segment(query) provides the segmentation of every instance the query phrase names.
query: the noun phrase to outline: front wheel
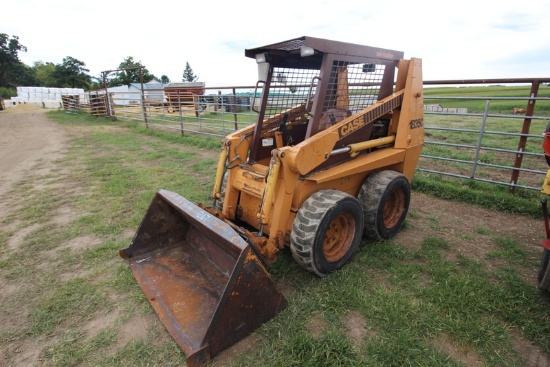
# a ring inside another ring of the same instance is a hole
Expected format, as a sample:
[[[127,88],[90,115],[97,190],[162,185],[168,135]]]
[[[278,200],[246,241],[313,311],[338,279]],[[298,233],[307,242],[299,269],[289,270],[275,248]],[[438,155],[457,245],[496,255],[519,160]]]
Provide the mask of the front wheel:
[[[403,175],[395,171],[386,170],[373,173],[367,177],[359,192],[358,198],[362,205],[364,218],[364,237],[376,240],[386,240],[394,236],[398,232],[405,220],[408,210],[410,202],[410,185],[408,179]]]
[[[350,261],[360,244],[363,228],[363,215],[360,203],[356,198],[343,192],[335,190],[322,190],[310,196],[304,203],[298,212],[293,224],[290,240],[290,247],[293,257],[300,265],[318,276],[323,277],[340,268]]]

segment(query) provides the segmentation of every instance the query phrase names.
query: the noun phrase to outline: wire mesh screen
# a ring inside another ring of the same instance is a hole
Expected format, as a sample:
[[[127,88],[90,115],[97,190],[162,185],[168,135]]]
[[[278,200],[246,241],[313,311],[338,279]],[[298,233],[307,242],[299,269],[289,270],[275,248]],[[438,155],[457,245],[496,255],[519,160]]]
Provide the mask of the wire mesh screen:
[[[269,118],[291,108],[306,104],[308,95],[312,98],[315,94],[316,82],[315,78],[319,77],[319,70],[284,68],[275,68],[273,74],[265,113],[265,117]],[[311,108],[311,101],[308,106]],[[309,87],[313,84],[310,91]]]
[[[324,100],[322,112],[332,109],[345,110],[353,114],[371,105],[377,101],[381,84],[385,69],[385,65],[367,64],[363,63],[359,64],[351,64],[347,62],[339,61],[334,61],[331,70],[328,88],[326,96]]]
[[[362,63],[358,64],[352,64],[342,61],[334,61],[329,78],[327,93],[324,100],[322,112],[332,109],[344,110],[353,114],[371,105],[377,101],[381,84],[385,69],[385,65],[369,64]],[[310,110],[319,80],[319,70],[283,68],[275,68],[272,77],[271,86],[266,108],[265,117],[268,118],[299,105],[307,105]],[[306,103],[309,96],[310,102]]]

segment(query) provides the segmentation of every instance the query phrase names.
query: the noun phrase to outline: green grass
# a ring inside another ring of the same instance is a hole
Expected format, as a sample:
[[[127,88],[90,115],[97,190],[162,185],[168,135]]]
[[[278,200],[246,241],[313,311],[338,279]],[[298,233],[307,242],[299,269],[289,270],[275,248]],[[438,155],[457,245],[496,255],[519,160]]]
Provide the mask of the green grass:
[[[548,123],[548,118],[531,120],[526,126],[522,116],[510,117],[516,107],[525,108],[528,101],[500,100],[494,99],[490,101],[488,113],[496,115],[487,118],[481,141],[479,143],[483,120],[482,116],[446,115],[425,113],[426,136],[423,154],[427,156],[450,158],[467,162],[456,162],[427,158],[420,159],[419,167],[468,177],[473,175],[476,179],[496,181],[506,185],[512,181],[512,169],[494,166],[514,167],[517,155],[513,152],[519,150],[520,140],[519,136],[497,134],[493,132],[513,133],[518,134],[523,131],[533,135],[526,139],[525,152],[539,154],[537,155],[526,154],[522,156],[521,168],[538,171],[544,173],[528,172],[520,172],[516,185],[538,188],[542,185],[547,164],[542,156],[542,135]],[[466,108],[469,114],[484,112],[486,101],[466,98],[483,97],[528,97],[530,93],[530,86],[471,86],[458,88],[442,87],[424,89],[424,104],[438,104],[446,108]],[[541,100],[536,102],[534,116],[550,116],[550,103]],[[550,97],[550,87],[541,84],[537,97]],[[473,169],[478,142],[481,148],[478,160],[481,164]],[[430,99],[430,96],[449,97],[449,99]],[[440,128],[460,129],[456,131],[438,129]],[[461,147],[436,144],[455,144]],[[457,96],[464,99],[452,99]],[[494,149],[509,151],[498,151]]]
[[[530,97],[531,85],[514,85],[512,86],[478,86],[456,87],[434,87],[424,88],[424,100],[425,104],[439,104],[447,108],[467,108],[471,112],[483,112],[487,101],[478,99],[467,100],[447,99],[430,99],[430,96],[446,97],[444,96],[455,97],[524,97],[522,98]],[[527,101],[519,100],[492,100],[490,103],[489,113],[494,113],[513,114],[513,108],[525,108],[527,105]],[[550,103],[538,100],[537,105],[537,115],[550,115]],[[550,97],[550,86],[540,84],[537,97]]]
[[[506,213],[526,215],[536,218],[542,218],[542,213],[540,203],[543,195],[538,192],[526,190],[518,190],[515,195],[510,194],[507,187],[478,181],[462,179],[461,180],[451,179],[434,174],[426,174],[419,172],[416,173],[412,182],[412,188],[416,191],[426,193],[433,196],[449,200],[457,201]]]
[[[510,332],[515,330],[525,336],[537,339],[547,352],[550,346],[550,319],[546,311],[548,298],[521,279],[517,271],[507,267],[489,270],[484,264],[462,256],[455,262],[446,260],[444,255],[453,246],[440,238],[426,238],[418,251],[407,250],[392,243],[375,243],[365,247],[347,267],[325,279],[313,280],[293,272],[284,275],[297,289],[289,300],[290,308],[263,327],[264,343],[259,349],[239,357],[234,366],[318,365],[327,366],[401,366],[405,365],[456,366],[463,365],[434,346],[434,340],[444,339],[476,356],[477,361],[490,365],[520,366],[523,362],[514,347]],[[369,330],[363,337],[359,349],[345,337],[350,313],[358,313],[365,322],[364,328]],[[308,316],[317,313],[325,325],[320,331],[312,332],[308,326]],[[537,322],[539,315],[545,321]],[[318,358],[323,355],[327,356],[323,361]]]
[[[83,321],[91,319],[96,312],[112,309],[113,305],[112,301],[109,301],[105,290],[100,287],[91,279],[73,278],[64,283],[60,283],[53,281],[48,284],[48,289],[42,298],[36,302],[32,312],[30,313],[31,325],[28,332],[34,335],[49,335],[53,333],[55,329],[63,325],[66,327],[74,327],[82,324]]]
[[[0,330],[0,346],[9,357],[20,344],[38,349],[40,366],[181,366],[186,358],[158,321],[125,262],[118,255],[118,250],[127,247],[156,191],[161,188],[174,191],[191,200],[208,204],[220,139],[160,132],[125,123],[51,111],[50,116],[71,132],[68,155],[57,163],[69,174],[56,177],[30,177],[8,196],[19,204],[11,208],[0,229],[0,282],[20,288],[5,292],[0,301],[0,313],[10,316],[12,327]],[[473,361],[479,365],[504,366],[524,366],[526,362],[516,343],[518,338],[550,355],[550,316],[548,309],[549,296],[538,291],[525,275],[533,273],[538,261],[538,249],[525,249],[519,237],[504,236],[487,227],[477,226],[457,237],[486,242],[490,248],[480,259],[455,251],[455,243],[445,238],[444,212],[429,216],[412,210],[404,230],[404,238],[421,224],[430,229],[416,245],[395,241],[363,243],[354,260],[338,272],[320,280],[295,264],[288,250],[283,252],[268,270],[289,301],[287,309],[255,332],[251,346],[229,360],[229,366],[463,366]],[[529,192],[511,195],[504,189],[471,181],[452,182],[431,176],[417,175],[412,183],[414,191],[490,208],[496,216],[503,212],[539,217],[539,202]],[[49,221],[59,210],[67,208],[73,213],[71,219],[60,225]],[[31,228],[15,248],[7,243],[24,228]],[[129,325],[146,328],[128,336]]]

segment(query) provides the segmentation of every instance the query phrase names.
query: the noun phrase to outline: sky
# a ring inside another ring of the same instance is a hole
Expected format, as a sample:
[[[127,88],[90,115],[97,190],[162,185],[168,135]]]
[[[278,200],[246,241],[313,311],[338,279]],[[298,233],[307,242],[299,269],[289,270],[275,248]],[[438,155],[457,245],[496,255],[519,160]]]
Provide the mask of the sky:
[[[304,36],[309,36],[403,51],[406,58],[417,57],[422,59],[424,80],[519,78],[550,77],[550,0],[509,1],[505,0],[463,0],[459,1],[409,0],[277,0],[268,2],[244,0],[171,1],[147,2],[119,0],[72,1],[62,0],[16,0],[3,5],[0,32],[19,37],[19,42],[29,50],[19,53],[20,60],[29,66],[38,61],[60,64],[68,55],[85,63],[90,75],[99,77],[102,71],[115,69],[129,56],[140,62],[155,76],[167,75],[173,83],[180,81],[187,61],[198,79],[209,87],[254,85],[258,79],[256,61],[244,56],[244,50]]]

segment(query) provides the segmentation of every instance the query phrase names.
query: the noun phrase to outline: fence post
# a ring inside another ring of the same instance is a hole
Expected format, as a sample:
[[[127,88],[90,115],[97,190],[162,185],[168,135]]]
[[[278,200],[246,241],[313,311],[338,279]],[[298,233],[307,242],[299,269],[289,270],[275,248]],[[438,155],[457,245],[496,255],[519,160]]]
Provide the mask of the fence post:
[[[516,156],[514,164],[514,169],[511,176],[511,185],[509,189],[509,193],[515,193],[516,188],[515,186],[518,182],[519,175],[520,171],[515,168],[521,168],[523,157],[523,153],[525,149],[527,141],[527,134],[529,134],[531,122],[531,118],[527,117],[524,120],[522,130],[522,135],[519,140],[518,147],[518,152],[519,152]],[[537,96],[540,82],[538,80],[534,80],[531,85],[530,96],[532,98],[536,98]],[[527,106],[525,114],[527,116],[533,116],[536,100],[529,100]]]
[[[478,140],[476,147],[474,163],[473,166],[471,176],[470,178],[475,178],[475,174],[479,158],[481,146],[486,124],[488,112],[489,111],[490,99],[487,99],[482,121],[482,123]]]
[[[107,74],[103,73],[103,85],[105,96],[106,96],[105,101],[105,106],[107,117],[112,121],[116,120],[114,112],[112,97],[109,93],[106,82],[106,75]],[[99,93],[98,91],[98,95],[99,97]]]
[[[197,96],[194,92],[192,95],[193,100],[193,104],[195,111],[195,117],[200,118],[200,114],[199,110],[200,104],[198,94]]]
[[[234,123],[235,131],[239,130],[238,129],[238,121],[237,108],[236,101],[237,103],[236,93],[236,89],[234,88],[232,89],[233,95],[234,100],[233,98],[234,104],[233,102],[234,108]]]
[[[202,123],[200,110],[200,102],[199,95],[193,93],[192,95],[193,99],[193,104],[195,111],[195,115],[198,121],[199,125],[199,131],[202,131]]]
[[[148,128],[148,120],[146,108],[145,103],[145,95],[144,91],[143,78],[142,67],[140,67],[139,70],[140,75],[141,97],[142,113],[146,128]]]
[[[177,92],[178,100],[178,107],[180,122],[180,128],[181,134],[183,137],[184,133],[183,116],[182,112],[181,101],[181,96],[179,91]]]
[[[113,94],[111,94],[106,91],[106,98],[107,110],[108,118],[112,121],[116,121],[114,105],[113,96]]]

